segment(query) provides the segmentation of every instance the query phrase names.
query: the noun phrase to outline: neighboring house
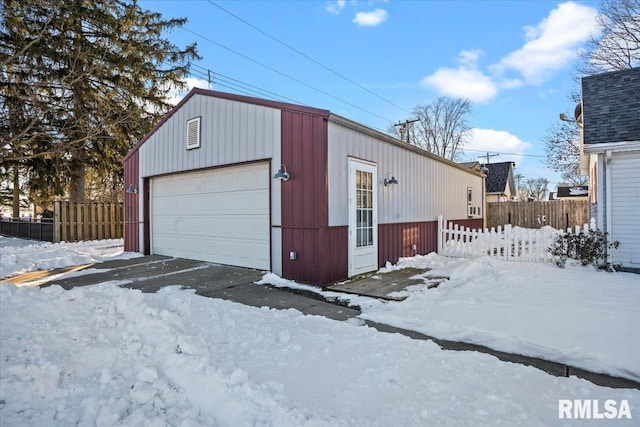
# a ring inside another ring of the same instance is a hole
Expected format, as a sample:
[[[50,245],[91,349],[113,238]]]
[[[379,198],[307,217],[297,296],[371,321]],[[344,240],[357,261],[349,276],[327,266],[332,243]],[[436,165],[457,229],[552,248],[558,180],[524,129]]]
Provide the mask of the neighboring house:
[[[566,199],[580,200],[582,199],[587,200],[589,195],[589,186],[557,186],[557,192],[549,194],[554,194],[553,199],[552,199],[550,195],[550,200]]]
[[[324,110],[195,88],[175,107],[125,157],[125,250],[189,258],[271,271],[286,278],[319,285],[331,283],[362,273],[376,270],[388,261],[394,263],[401,257],[427,253],[437,249],[437,215],[469,227],[482,228],[483,182],[482,174],[409,145],[394,138]]]
[[[609,233],[610,240],[620,240],[620,248],[611,252],[610,261],[615,264],[620,264],[626,269],[640,271],[640,68],[629,69],[586,77],[582,79],[582,110],[578,109],[577,120],[583,124],[583,154],[589,156],[589,166],[591,213],[597,220],[598,227]]]
[[[513,168],[515,167],[515,162],[502,162],[500,163],[490,163],[482,165],[482,168],[486,168],[486,199],[487,203],[509,201],[515,199],[516,193]]]

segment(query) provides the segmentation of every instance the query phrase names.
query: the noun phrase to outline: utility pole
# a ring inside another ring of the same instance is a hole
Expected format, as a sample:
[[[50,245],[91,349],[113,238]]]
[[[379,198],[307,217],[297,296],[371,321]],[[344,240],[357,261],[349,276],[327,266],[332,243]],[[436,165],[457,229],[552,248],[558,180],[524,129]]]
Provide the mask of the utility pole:
[[[410,127],[409,125],[418,121],[420,121],[417,119],[413,119],[415,120],[407,120],[403,122],[399,122],[396,124],[394,124],[394,128],[400,126],[400,139],[405,142],[410,143]],[[405,139],[405,133],[406,135],[406,142]]]
[[[479,156],[479,158],[483,158],[486,157],[486,164],[489,164],[490,162],[490,158],[494,157],[499,156],[499,153],[494,153],[492,154],[488,152],[485,154],[487,155]]]

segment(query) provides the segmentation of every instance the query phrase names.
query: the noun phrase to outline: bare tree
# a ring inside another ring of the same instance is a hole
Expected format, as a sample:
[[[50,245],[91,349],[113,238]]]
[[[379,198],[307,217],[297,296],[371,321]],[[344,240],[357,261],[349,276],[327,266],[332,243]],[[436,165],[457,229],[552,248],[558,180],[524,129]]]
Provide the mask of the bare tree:
[[[576,122],[559,121],[548,129],[544,140],[546,155],[545,164],[550,168],[556,172],[564,173],[566,172],[572,175],[580,176],[580,130]]]
[[[572,183],[572,185],[584,185],[579,183],[587,181],[587,177],[582,177],[580,173],[580,128],[577,120],[572,119],[574,112],[567,112],[560,115],[564,118],[558,120],[558,122],[549,128],[546,135],[543,140],[545,145],[546,156],[545,163],[548,167],[555,171],[563,174],[563,179]],[[580,102],[580,96],[577,91],[572,91],[569,95],[569,99],[573,107]]]
[[[582,61],[577,67],[579,72],[588,75],[611,71],[626,69],[640,66],[640,0],[601,0],[600,13],[597,19],[597,26],[599,30],[599,34],[592,36],[588,41],[585,49],[581,56]]]
[[[523,201],[527,200],[526,199],[526,195],[523,193],[522,188],[525,178],[523,174],[519,172],[518,172],[514,174],[514,179],[516,195],[516,200]]]
[[[529,179],[525,180],[521,187],[525,200],[539,201],[543,201],[547,199],[548,191],[548,187],[549,181],[545,178],[537,178],[533,179]]]
[[[466,117],[472,112],[471,103],[468,99],[445,97],[440,97],[430,104],[416,106],[413,111],[414,119],[418,120],[408,130],[408,142],[427,151],[451,160],[455,160],[462,149],[471,132]],[[391,130],[397,137],[401,132],[396,128]]]
[[[561,176],[563,183],[569,186],[581,186],[588,185],[588,176],[583,176],[579,174],[579,170],[577,173],[574,171],[566,171],[561,174]]]

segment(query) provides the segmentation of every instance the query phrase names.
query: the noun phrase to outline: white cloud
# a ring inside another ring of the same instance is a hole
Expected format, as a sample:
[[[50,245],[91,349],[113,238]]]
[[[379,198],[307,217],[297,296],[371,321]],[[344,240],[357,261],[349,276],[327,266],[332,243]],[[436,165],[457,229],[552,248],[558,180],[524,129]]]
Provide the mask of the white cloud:
[[[540,23],[536,27],[528,26],[524,28],[527,41],[523,47],[506,55],[499,63],[490,68],[498,74],[502,74],[510,70],[518,72],[527,84],[538,84],[544,82],[554,72],[563,68],[577,57],[580,47],[596,29],[597,10],[591,7],[573,2],[567,2],[559,5]]]
[[[492,129],[472,128],[471,135],[465,148],[479,151],[466,151],[467,157],[474,157],[481,156],[483,152],[496,153],[494,152],[513,153],[525,153],[531,146],[531,144],[506,131]],[[507,161],[513,161],[518,164],[523,156],[515,155],[501,155],[490,159],[492,163]],[[483,163],[487,160],[477,159]]]
[[[484,52],[480,49],[473,49],[471,50],[465,50],[461,51],[458,55],[458,61],[463,65],[474,69],[479,58]]]
[[[172,104],[175,105],[181,101],[188,93],[191,89],[196,88],[209,89],[209,82],[198,78],[189,77],[183,80],[187,85],[186,89],[180,90],[175,89],[170,90],[167,96],[167,101]]]
[[[369,12],[357,12],[353,21],[355,23],[359,26],[376,26],[380,24],[386,20],[388,15],[387,11],[383,9],[376,9]]]
[[[439,94],[457,97],[465,97],[476,102],[484,102],[493,100],[501,89],[514,89],[524,85],[539,84],[545,81],[556,71],[567,66],[578,54],[582,44],[596,31],[596,23],[597,11],[591,7],[569,1],[561,4],[551,11],[548,16],[537,25],[524,27],[526,42],[521,48],[507,54],[499,62],[488,67],[486,71],[479,69],[477,65],[479,59],[484,53],[481,49],[461,50],[456,60],[461,64],[456,68],[440,68],[435,72],[422,80],[421,84],[436,89]],[[516,72],[518,76],[508,76],[507,72]]]
[[[437,90],[439,94],[456,97],[465,98],[475,102],[485,102],[494,98],[497,93],[497,88],[495,83],[486,75],[477,69],[477,61],[484,52],[480,49],[474,49],[460,51],[457,58],[461,65],[457,68],[440,68],[434,73],[424,78],[421,83],[424,86],[430,86]]]
[[[326,6],[325,10],[330,13],[337,15],[341,14],[340,13],[344,8],[346,4],[346,0],[338,0],[334,2],[331,2]]]
[[[466,98],[475,102],[485,102],[494,98],[497,93],[497,88],[490,78],[478,70],[462,66],[456,69],[454,68],[441,68],[431,75],[424,78],[421,83],[424,86],[430,86],[436,89],[439,94],[455,97]]]

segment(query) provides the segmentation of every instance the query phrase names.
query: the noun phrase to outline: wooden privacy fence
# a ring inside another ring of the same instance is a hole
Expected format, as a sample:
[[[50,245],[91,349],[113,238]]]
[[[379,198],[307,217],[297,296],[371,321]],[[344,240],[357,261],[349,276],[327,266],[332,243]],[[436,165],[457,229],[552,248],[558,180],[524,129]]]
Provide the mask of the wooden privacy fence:
[[[57,201],[54,205],[54,242],[67,241],[67,242],[123,238],[123,202],[94,202],[76,203],[65,201]]]
[[[550,226],[556,229],[566,229],[576,224],[583,224],[589,222],[589,200],[573,200],[567,199],[565,200],[522,202],[513,202],[515,201],[488,203],[486,215],[487,219],[487,227],[493,227],[504,226],[508,224],[519,227],[530,228],[540,228],[544,226]]]
[[[473,230],[469,228],[464,228],[452,223],[445,224],[443,217],[438,216],[438,255],[471,258],[487,256],[508,261],[555,262],[556,258],[550,254],[549,249],[556,237],[564,234],[565,230],[558,230],[548,227],[537,229],[514,227],[508,224],[503,229],[500,225],[495,229]],[[595,219],[591,219],[589,223],[566,229],[567,233],[592,230],[596,229]]]

